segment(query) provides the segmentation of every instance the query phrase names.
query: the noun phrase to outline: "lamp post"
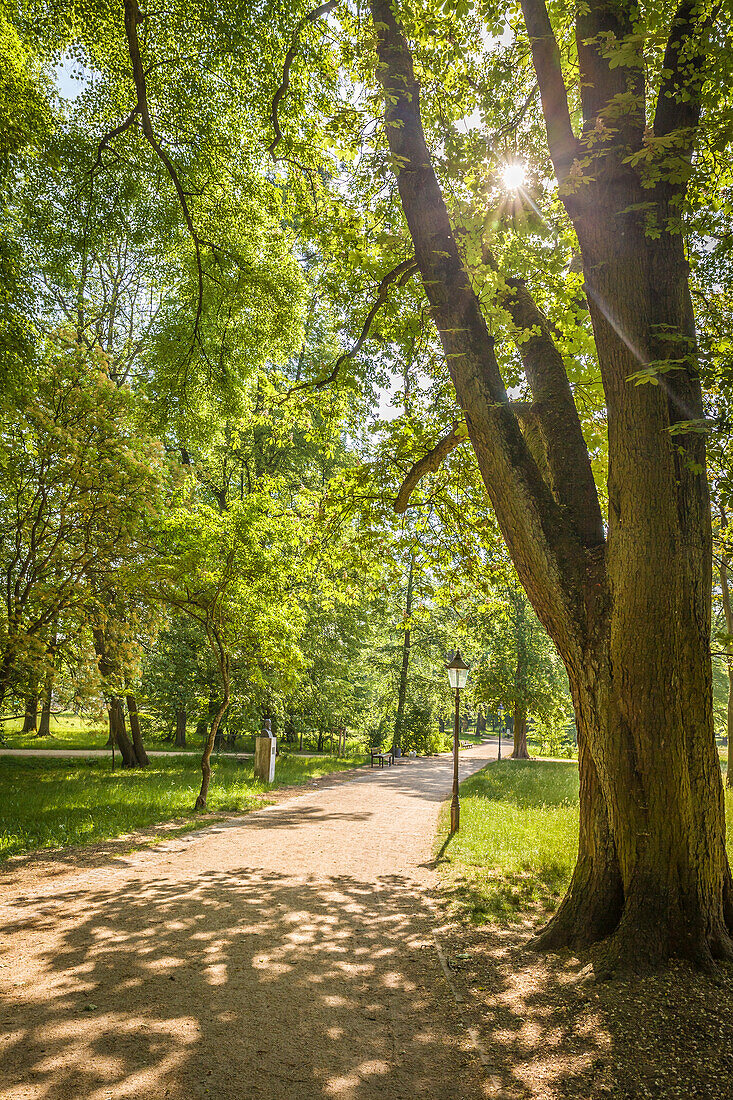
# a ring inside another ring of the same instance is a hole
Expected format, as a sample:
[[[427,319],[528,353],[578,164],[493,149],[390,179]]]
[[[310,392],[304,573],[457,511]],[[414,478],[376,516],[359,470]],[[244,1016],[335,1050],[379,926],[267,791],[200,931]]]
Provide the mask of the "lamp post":
[[[470,666],[463,661],[460,650],[456,650],[454,657],[446,666],[448,673],[450,685],[455,692],[454,738],[453,753],[453,784],[451,806],[451,817],[450,834],[452,835],[459,830],[460,813],[459,802],[458,763],[459,741],[459,693],[466,685],[469,670]]]

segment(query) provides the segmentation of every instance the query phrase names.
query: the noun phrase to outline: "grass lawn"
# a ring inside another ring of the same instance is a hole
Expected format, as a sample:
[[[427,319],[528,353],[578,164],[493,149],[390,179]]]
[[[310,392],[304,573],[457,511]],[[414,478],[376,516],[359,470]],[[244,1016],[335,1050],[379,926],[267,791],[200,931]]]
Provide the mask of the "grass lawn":
[[[181,756],[170,759],[156,758],[147,769],[111,771],[108,759],[0,758],[0,860],[37,848],[87,844],[176,818],[188,818],[188,828],[206,820],[192,810],[200,784],[199,758]],[[306,782],[327,773],[359,766],[365,757],[338,758],[327,756],[312,759],[290,757],[277,759],[275,784],[269,785],[253,780],[253,761],[215,760],[208,800],[209,811],[245,811],[264,804],[269,788]]]
[[[19,717],[0,723],[1,748],[57,750],[64,749],[101,749],[107,746],[108,730],[106,719],[94,720],[69,714],[52,716],[50,724],[50,737],[39,737],[34,733],[22,733],[23,718]],[[201,753],[203,740],[194,734],[194,726],[188,725],[187,744],[184,749],[179,749],[174,745],[172,735],[166,737],[162,731],[143,730],[143,738],[146,748],[150,751]],[[227,752],[254,752],[254,739],[252,735],[239,735],[233,750],[229,745],[221,750]],[[363,741],[348,737],[346,745],[346,755],[357,755],[363,752]],[[303,753],[316,752],[317,735],[310,732],[304,739]],[[297,752],[297,743],[281,743],[281,747],[288,752]],[[324,744],[324,755],[330,755],[334,749],[327,738]]]
[[[21,733],[23,721],[22,717],[2,722],[0,729],[3,735],[3,746],[8,748],[51,749],[72,749],[103,748],[107,742],[108,731],[106,722],[95,722],[74,716],[59,715],[51,717],[49,737],[38,737],[35,733],[25,734]]]
[[[539,906],[549,911],[554,908],[567,887],[576,860],[578,836],[578,772],[573,764],[506,760],[486,767],[461,784],[460,832],[448,841],[449,808],[446,803],[441,812],[438,841],[444,890],[452,915],[475,923],[511,919],[522,911]],[[729,853],[733,859],[733,791],[726,791]]]

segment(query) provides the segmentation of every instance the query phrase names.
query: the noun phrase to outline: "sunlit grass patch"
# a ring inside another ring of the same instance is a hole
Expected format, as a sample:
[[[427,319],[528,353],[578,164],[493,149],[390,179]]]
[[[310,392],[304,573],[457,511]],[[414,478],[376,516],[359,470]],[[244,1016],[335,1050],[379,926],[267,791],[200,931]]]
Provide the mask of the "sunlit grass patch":
[[[576,861],[578,837],[578,773],[576,764],[504,760],[473,775],[461,785],[460,831],[451,840],[447,839],[450,816],[447,803],[441,810],[438,843],[444,894],[452,916],[478,923],[513,919],[521,912],[538,907],[551,911],[566,890]],[[729,858],[733,859],[733,790],[725,791]]]
[[[478,923],[511,918],[519,912],[538,905],[551,909],[565,890],[576,859],[578,831],[578,769],[571,764],[507,761],[493,764],[461,784],[461,813],[459,833],[446,842],[449,823],[449,807],[441,811],[439,841],[444,891],[453,915]]]
[[[113,773],[109,759],[0,758],[0,860],[31,849],[87,844],[179,818],[194,818],[193,808],[201,780],[199,759],[180,756],[168,759],[155,758],[146,769],[116,769]],[[364,758],[320,757],[316,759],[284,758],[277,760],[275,783],[269,786],[253,779],[253,760],[240,761],[228,759],[215,761],[207,808],[213,812],[243,812],[262,805],[270,788],[305,782],[331,772],[357,766]]]

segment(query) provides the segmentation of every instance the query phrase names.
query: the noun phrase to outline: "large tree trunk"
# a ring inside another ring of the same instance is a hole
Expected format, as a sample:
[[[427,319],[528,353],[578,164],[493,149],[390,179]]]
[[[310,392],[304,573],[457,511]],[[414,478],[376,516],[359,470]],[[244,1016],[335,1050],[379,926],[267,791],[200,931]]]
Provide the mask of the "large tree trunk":
[[[527,744],[527,717],[526,708],[522,705],[515,706],[513,718],[513,747],[512,758],[517,759],[530,759]]]
[[[408,678],[411,646],[411,636],[410,619],[412,611],[413,587],[415,556],[411,551],[406,593],[405,616],[406,625],[403,636],[398,693],[393,742],[394,751],[401,751],[402,735]]]
[[[175,739],[174,743],[176,748],[185,748],[186,744],[186,719],[187,717],[186,710],[182,708],[178,708],[176,712],[176,722]]]
[[[584,130],[579,140],[573,134],[559,53],[543,0],[522,0],[555,171],[581,248],[589,307],[608,413],[609,462],[607,539],[572,390],[550,328],[523,285],[516,283],[505,307],[528,338],[518,342],[538,434],[530,438],[509,401],[484,317],[461,258],[425,141],[411,56],[389,0],[371,0],[385,100],[385,127],[416,259],[480,471],[523,587],[566,664],[575,702],[581,784],[579,860],[568,895],[539,942],[559,946],[607,938],[604,967],[640,969],[678,955],[707,966],[715,957],[731,957],[733,919],[721,779],[713,733],[710,640],[711,534],[703,433],[685,427],[703,417],[684,246],[679,231],[679,165],[650,190],[629,162],[629,149],[644,149],[644,69],[633,62],[612,63],[600,42],[635,33],[632,8],[593,0],[578,9],[577,29]],[[683,43],[698,10],[691,5],[675,17],[654,122],[655,135],[694,135],[699,107],[698,55]],[[657,384],[634,385],[632,375],[651,371]],[[648,233],[648,206],[654,205],[656,233]],[[674,157],[692,157],[683,144]]]
[[[140,727],[138,710],[136,700],[134,694],[128,693],[126,696],[127,705],[132,741],[136,759],[139,766],[148,766],[149,760],[144,745]]]
[[[542,949],[554,949],[565,946],[573,948],[585,947],[611,934],[617,926],[623,910],[624,896],[620,870],[605,803],[590,749],[591,727],[599,723],[598,711],[593,702],[595,693],[592,677],[589,682],[571,683],[577,723],[580,783],[579,798],[580,808],[578,857],[569,888],[557,912],[549,924],[536,938],[535,946]],[[600,736],[600,731],[595,729],[596,737]]]

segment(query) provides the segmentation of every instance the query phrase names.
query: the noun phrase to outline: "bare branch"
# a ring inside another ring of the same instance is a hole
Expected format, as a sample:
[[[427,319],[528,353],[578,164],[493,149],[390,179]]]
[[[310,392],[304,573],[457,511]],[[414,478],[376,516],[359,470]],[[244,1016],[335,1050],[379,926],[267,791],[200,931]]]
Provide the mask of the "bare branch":
[[[399,514],[404,513],[407,508],[411,494],[419,482],[426,474],[437,471],[449,453],[468,440],[465,431],[459,432],[455,425],[451,431],[445,436],[422,458],[414,464],[404,479],[394,503],[394,511]]]
[[[187,198],[176,170],[167,154],[155,137],[148,107],[145,73],[141,58],[137,27],[145,18],[140,11],[137,0],[124,0],[124,19],[133,76],[137,97],[137,111],[140,115],[143,133],[149,144],[163,164],[173,183],[194,248],[197,272],[198,296],[194,327],[194,341],[196,340],[203,307],[203,273],[200,244],[189,209]]]
[[[291,67],[298,51],[300,34],[308,23],[313,23],[336,7],[339,0],[328,0],[302,18],[298,23],[293,33],[291,44],[284,62],[282,80],[273,98],[271,110],[271,117],[272,125],[275,136],[267,151],[274,156],[275,149],[283,137],[279,123],[278,114],[279,105],[289,89]]]
[[[318,390],[334,382],[343,363],[358,354],[369,335],[374,319],[387,298],[389,287],[396,282],[398,286],[403,286],[417,270],[416,261],[412,258],[399,264],[384,276],[379,285],[376,297],[366,316],[361,332],[355,343],[336,360],[329,375],[311,382],[305,382],[291,388],[287,393],[288,397],[297,391],[315,386]]]

